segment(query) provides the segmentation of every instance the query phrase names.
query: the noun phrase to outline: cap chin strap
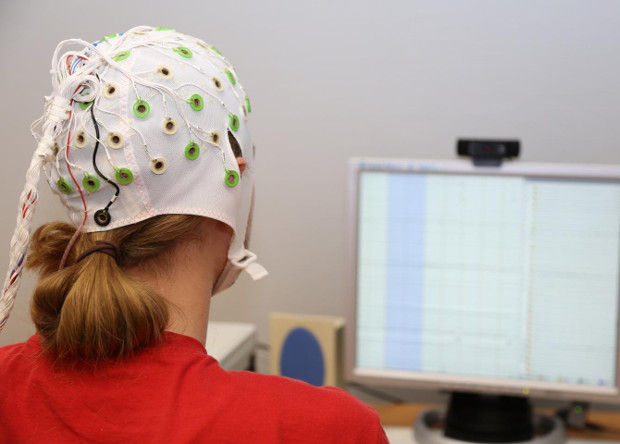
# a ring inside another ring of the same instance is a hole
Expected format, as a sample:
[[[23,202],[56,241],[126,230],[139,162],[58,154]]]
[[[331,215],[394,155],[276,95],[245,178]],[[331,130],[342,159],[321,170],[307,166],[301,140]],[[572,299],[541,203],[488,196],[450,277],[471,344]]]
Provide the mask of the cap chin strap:
[[[224,269],[217,280],[212,291],[212,295],[219,293],[233,285],[239,275],[243,270],[247,272],[253,280],[258,280],[268,275],[267,271],[263,266],[256,262],[257,258],[256,254],[248,250],[244,250],[244,256],[239,260],[229,259]]]

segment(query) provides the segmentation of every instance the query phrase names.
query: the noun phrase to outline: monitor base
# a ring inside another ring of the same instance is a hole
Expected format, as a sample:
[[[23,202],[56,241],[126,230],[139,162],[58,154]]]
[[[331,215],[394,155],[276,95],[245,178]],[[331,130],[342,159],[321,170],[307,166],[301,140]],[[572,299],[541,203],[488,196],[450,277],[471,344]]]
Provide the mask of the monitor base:
[[[487,443],[512,442],[550,444],[560,444],[565,442],[565,428],[558,418],[539,415],[532,415],[529,401],[525,398],[457,393],[452,393],[447,415],[444,415],[438,411],[427,411],[420,414],[414,424],[414,433],[416,442],[432,444],[453,444],[467,442]]]
[[[463,441],[496,443],[526,441],[533,439],[532,409],[528,398],[523,397],[496,395],[487,395],[472,393],[453,392],[451,395],[445,425],[445,436],[451,438]]]

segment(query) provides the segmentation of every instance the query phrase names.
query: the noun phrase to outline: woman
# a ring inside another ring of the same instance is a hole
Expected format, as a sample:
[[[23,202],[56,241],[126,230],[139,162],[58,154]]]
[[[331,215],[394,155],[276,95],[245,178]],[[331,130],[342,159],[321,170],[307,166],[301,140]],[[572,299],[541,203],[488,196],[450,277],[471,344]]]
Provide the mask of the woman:
[[[0,348],[0,442],[387,442],[375,412],[338,388],[318,388],[290,379],[247,372],[225,372],[204,348],[211,296],[231,285],[242,269],[258,280],[267,273],[247,247],[253,194],[254,152],[246,122],[252,106],[231,65],[213,46],[169,29],[138,27],[123,34],[108,36],[93,45],[77,39],[60,43],[52,60],[53,93],[48,99],[43,117],[37,122],[39,142],[27,174],[27,183],[20,200],[17,227],[12,240],[9,269],[0,302],[0,327],[4,326],[13,303],[24,264],[41,272],[32,300],[31,313],[37,332],[26,343]],[[57,222],[40,226],[30,238],[30,219],[37,197],[36,187],[41,169],[65,206],[75,225]],[[76,43],[80,50],[61,51]]]

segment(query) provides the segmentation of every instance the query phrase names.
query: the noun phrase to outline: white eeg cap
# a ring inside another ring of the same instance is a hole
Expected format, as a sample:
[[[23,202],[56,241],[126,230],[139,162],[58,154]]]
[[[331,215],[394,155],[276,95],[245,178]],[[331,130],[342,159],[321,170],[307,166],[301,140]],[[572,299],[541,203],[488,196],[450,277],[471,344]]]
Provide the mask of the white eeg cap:
[[[11,244],[9,268],[0,302],[0,329],[6,324],[15,297],[30,238],[30,220],[37,197],[37,184],[41,168],[45,171],[49,185],[57,193],[80,232],[102,231],[131,224],[160,214],[191,214],[217,219],[235,230],[229,252],[228,276],[237,275],[229,271],[245,269],[255,280],[265,276],[267,271],[256,262],[256,255],[246,249],[246,233],[251,212],[254,176],[254,152],[247,120],[252,107],[232,65],[213,47],[198,39],[168,29],[140,26],[121,34],[108,36],[93,45],[79,39],[60,42],[54,54],[51,73],[54,92],[47,99],[44,114],[35,124],[33,133],[39,142],[27,174],[26,185],[19,201],[17,225]],[[242,176],[235,158],[243,156],[247,166]],[[84,49],[59,53],[68,46],[78,44]],[[236,140],[241,152],[234,152],[230,137]]]

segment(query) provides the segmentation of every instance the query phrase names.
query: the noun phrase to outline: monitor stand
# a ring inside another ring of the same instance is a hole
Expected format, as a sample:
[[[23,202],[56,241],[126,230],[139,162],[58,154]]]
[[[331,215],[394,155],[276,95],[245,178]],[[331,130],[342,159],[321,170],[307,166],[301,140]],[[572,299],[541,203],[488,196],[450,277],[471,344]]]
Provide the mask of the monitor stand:
[[[452,392],[447,413],[444,433],[446,437],[463,441],[493,443],[527,441],[532,439],[534,434],[531,405],[528,398],[515,396],[487,395],[471,393]]]
[[[447,444],[463,442],[490,443],[525,443],[530,442],[556,444],[565,442],[565,430],[559,418],[537,415],[533,415],[531,405],[528,398],[522,397],[498,395],[487,395],[472,393],[452,392],[450,399],[448,409],[445,415],[438,411],[428,411],[421,413],[414,423],[414,433],[416,442],[434,444]]]

